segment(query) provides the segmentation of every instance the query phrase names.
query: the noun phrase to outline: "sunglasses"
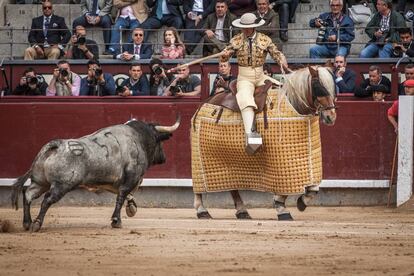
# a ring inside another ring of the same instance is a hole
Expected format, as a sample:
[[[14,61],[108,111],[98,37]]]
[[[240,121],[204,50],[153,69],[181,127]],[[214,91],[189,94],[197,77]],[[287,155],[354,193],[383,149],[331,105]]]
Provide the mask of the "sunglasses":
[[[339,7],[343,5],[338,4],[332,4],[329,6],[334,7]]]
[[[134,37],[138,36],[142,37],[144,35],[141,33],[137,33],[133,35],[136,36]]]
[[[52,6],[45,6],[44,5],[43,10],[48,10],[46,9],[52,10]]]

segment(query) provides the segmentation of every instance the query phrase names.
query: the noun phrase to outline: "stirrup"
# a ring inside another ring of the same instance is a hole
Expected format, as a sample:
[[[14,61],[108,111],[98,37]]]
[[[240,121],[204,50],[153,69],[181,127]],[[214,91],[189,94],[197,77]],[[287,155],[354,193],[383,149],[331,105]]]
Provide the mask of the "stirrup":
[[[261,147],[263,143],[263,140],[261,136],[258,132],[254,132],[246,134],[246,145],[245,150],[247,154],[252,155],[256,153]]]

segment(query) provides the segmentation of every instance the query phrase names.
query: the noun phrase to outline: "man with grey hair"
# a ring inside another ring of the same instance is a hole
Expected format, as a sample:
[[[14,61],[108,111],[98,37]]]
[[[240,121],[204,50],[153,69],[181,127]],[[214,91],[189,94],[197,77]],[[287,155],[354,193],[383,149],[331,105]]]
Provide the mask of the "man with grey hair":
[[[265,21],[264,25],[258,28],[257,30],[265,34],[271,38],[274,43],[277,36],[277,32],[278,16],[270,7],[269,0],[256,0],[256,3],[257,9],[254,13],[257,17],[262,19]]]

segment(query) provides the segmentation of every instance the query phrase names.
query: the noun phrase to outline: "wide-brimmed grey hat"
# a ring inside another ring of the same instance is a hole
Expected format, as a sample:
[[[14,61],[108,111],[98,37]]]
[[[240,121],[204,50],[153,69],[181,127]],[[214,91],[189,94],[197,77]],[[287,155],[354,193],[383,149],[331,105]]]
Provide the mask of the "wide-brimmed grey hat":
[[[261,26],[266,23],[265,22],[263,19],[259,18],[258,18],[252,13],[246,13],[242,15],[240,19],[237,19],[232,22],[232,25],[239,28],[253,28]]]

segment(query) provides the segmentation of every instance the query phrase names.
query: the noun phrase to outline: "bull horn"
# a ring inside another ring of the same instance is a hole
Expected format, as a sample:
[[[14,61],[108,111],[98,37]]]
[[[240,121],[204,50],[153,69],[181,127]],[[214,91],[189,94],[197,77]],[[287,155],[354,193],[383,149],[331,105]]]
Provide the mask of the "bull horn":
[[[175,124],[171,126],[155,126],[155,129],[160,132],[164,132],[171,133],[175,131],[179,126],[180,125],[181,117],[180,115],[177,115],[177,118]]]

